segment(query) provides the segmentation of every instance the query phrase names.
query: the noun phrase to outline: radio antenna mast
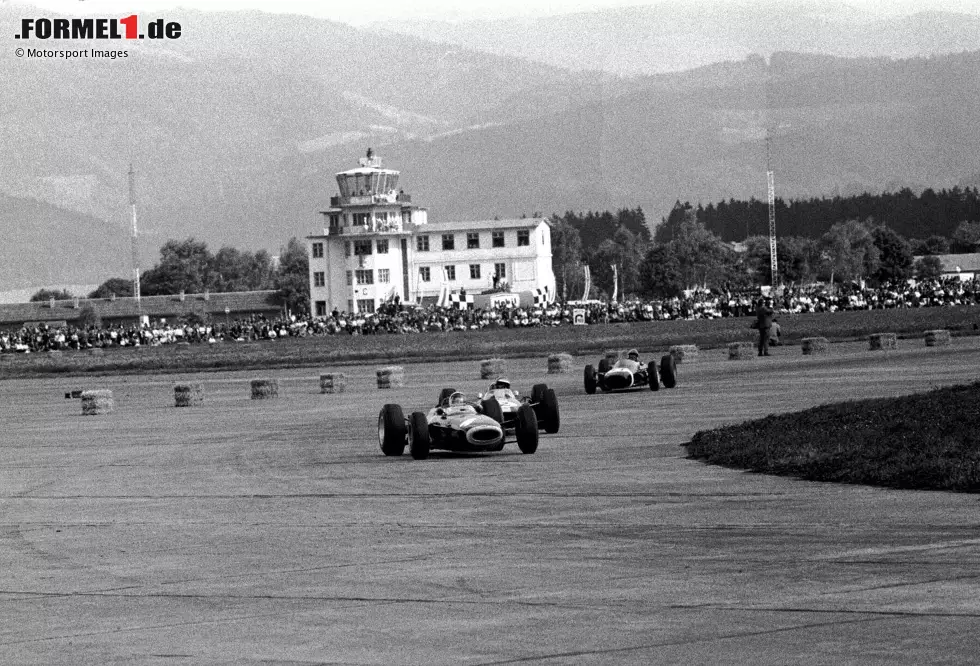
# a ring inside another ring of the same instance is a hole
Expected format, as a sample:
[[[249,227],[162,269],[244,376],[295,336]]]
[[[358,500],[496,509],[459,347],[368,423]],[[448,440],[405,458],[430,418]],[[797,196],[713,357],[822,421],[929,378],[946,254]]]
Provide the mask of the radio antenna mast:
[[[139,257],[137,238],[137,221],[135,187],[135,173],[131,162],[128,174],[129,180],[129,193],[132,221],[131,253],[133,276],[133,293],[136,300],[138,311],[141,307],[141,291],[140,280]]]
[[[768,200],[769,239],[771,262],[771,284],[774,288],[777,283],[777,255],[776,232],[775,202],[774,187],[774,174],[771,165],[771,140],[769,131],[767,127],[766,142],[767,178]]]

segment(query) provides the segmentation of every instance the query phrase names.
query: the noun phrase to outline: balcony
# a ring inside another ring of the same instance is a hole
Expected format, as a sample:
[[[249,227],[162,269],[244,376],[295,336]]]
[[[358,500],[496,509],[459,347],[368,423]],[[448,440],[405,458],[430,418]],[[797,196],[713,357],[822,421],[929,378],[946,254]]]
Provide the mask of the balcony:
[[[341,235],[350,236],[384,233],[404,233],[400,221],[394,222],[389,221],[376,223],[372,225],[359,225],[342,227],[326,228],[324,230],[325,234],[335,236]]]

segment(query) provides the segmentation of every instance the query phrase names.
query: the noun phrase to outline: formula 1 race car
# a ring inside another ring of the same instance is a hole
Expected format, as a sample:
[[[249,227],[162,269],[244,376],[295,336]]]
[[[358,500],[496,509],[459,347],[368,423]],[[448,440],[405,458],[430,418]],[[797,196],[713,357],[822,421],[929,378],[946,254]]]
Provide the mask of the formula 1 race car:
[[[522,405],[529,405],[534,411],[539,429],[543,429],[546,433],[553,434],[559,432],[560,416],[556,392],[545,384],[537,384],[532,387],[530,396],[524,395],[512,390],[510,381],[502,376],[492,383],[486,392],[478,396],[483,413],[494,418],[503,425],[506,431],[515,431],[517,426],[517,415]],[[444,388],[440,395],[440,401],[456,391],[452,388]]]
[[[673,356],[667,354],[662,357],[659,372],[654,360],[645,365],[639,361],[639,353],[635,350],[630,350],[626,358],[621,358],[611,364],[606,357],[598,363],[598,369],[591,365],[587,365],[584,371],[584,385],[587,394],[594,394],[597,388],[604,392],[633,389],[647,387],[653,391],[659,390],[661,381],[665,388],[674,388],[676,384],[676,366]]]
[[[402,455],[407,444],[413,459],[426,459],[431,449],[441,449],[460,452],[485,452],[502,450],[507,439],[502,414],[486,414],[478,396],[467,396],[459,392],[454,392],[447,396],[440,395],[439,404],[427,412],[417,411],[406,417],[398,404],[385,404],[379,415],[378,426],[379,445],[383,453],[388,456]],[[534,409],[526,404],[518,408],[513,427],[518,446],[524,454],[533,454],[538,444],[538,424]]]

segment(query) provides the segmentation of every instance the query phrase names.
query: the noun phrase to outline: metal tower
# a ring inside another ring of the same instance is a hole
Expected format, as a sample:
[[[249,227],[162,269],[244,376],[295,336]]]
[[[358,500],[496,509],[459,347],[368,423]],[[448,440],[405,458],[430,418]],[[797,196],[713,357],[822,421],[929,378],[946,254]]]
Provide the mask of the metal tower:
[[[774,288],[777,284],[777,249],[775,223],[776,225],[775,208],[774,181],[774,175],[771,166],[771,141],[769,131],[767,127],[766,143],[768,202],[769,237],[771,264],[771,284]]]
[[[140,280],[139,257],[137,238],[137,220],[135,190],[135,173],[131,162],[128,174],[129,178],[129,190],[132,221],[131,253],[133,274],[133,291],[136,301],[138,310],[141,304],[141,291]]]

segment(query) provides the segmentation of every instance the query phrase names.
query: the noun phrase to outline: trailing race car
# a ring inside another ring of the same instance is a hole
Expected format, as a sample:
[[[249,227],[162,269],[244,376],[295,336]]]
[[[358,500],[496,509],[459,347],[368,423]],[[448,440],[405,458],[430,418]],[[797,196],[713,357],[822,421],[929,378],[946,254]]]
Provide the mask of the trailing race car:
[[[659,390],[661,381],[665,388],[674,388],[676,384],[676,366],[673,357],[669,354],[662,356],[659,372],[654,360],[645,365],[639,361],[639,353],[634,349],[629,351],[625,359],[621,358],[611,365],[606,357],[600,361],[597,369],[591,365],[587,365],[584,372],[584,384],[587,394],[594,394],[597,388],[604,392],[648,387],[653,391]]]
[[[560,416],[556,392],[545,384],[537,384],[532,387],[530,396],[524,395],[512,390],[509,380],[502,377],[492,383],[486,393],[478,395],[481,412],[492,417],[504,426],[505,431],[516,431],[517,423],[517,415],[522,405],[529,405],[533,410],[537,419],[538,428],[550,434],[558,433],[560,425]],[[440,403],[447,397],[456,392],[454,388],[444,388],[440,395]]]
[[[453,392],[448,396],[440,395],[439,404],[427,412],[417,411],[406,417],[398,404],[385,404],[379,415],[378,426],[379,443],[383,454],[390,456],[402,455],[407,444],[413,459],[426,459],[431,449],[441,449],[462,452],[485,452],[502,450],[507,439],[502,414],[486,414],[478,397],[469,397],[459,392]],[[525,454],[535,453],[538,443],[538,424],[534,409],[529,405],[522,405],[517,412],[513,427],[519,448]]]

